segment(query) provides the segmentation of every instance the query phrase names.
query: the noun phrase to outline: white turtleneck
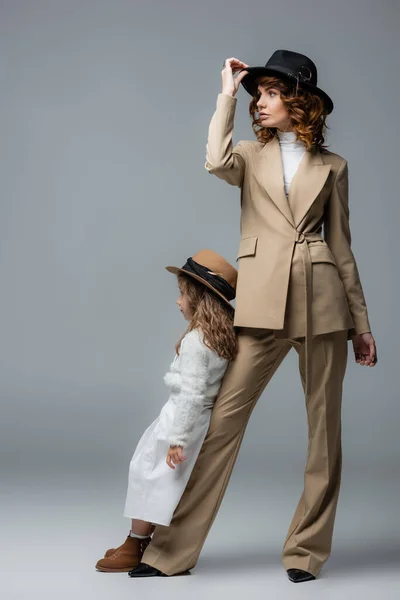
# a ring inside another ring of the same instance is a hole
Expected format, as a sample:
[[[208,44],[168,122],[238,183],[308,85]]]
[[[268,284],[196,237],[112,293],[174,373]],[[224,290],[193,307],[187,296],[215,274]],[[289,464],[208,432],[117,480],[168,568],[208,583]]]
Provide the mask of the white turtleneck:
[[[299,140],[296,141],[296,133],[292,131],[281,132],[281,131],[277,129],[277,133],[280,146],[283,170],[285,192],[287,197],[289,191],[290,183],[303,157],[306,150],[305,144]]]

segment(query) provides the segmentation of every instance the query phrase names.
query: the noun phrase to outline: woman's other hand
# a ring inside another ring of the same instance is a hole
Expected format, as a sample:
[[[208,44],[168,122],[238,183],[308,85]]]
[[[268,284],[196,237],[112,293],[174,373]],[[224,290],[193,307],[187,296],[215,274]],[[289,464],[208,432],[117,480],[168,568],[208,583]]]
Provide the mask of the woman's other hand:
[[[233,57],[225,60],[225,65],[222,70],[222,93],[229,95],[234,97],[238,89],[240,82],[244,77],[247,73],[247,71],[243,71],[237,75],[234,79],[234,73],[235,73],[249,66],[245,63]]]
[[[166,461],[169,467],[173,469],[175,469],[174,465],[182,463],[187,457],[183,456],[183,447],[181,446],[170,446],[167,456]]]
[[[353,347],[356,362],[363,366],[375,366],[378,360],[377,355],[377,351],[375,341],[370,331],[362,334],[357,334],[352,337]]]

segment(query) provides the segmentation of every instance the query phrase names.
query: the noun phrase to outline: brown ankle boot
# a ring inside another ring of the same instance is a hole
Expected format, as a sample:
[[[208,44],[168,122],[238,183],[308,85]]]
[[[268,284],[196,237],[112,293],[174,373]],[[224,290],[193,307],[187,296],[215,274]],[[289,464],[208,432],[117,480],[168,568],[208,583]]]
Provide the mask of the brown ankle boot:
[[[116,548],[111,548],[106,551],[104,555],[105,559],[106,558],[110,556],[117,551],[120,547]],[[157,526],[152,524],[149,532],[149,536],[151,536],[154,532],[156,527]]]
[[[150,536],[144,539],[132,537],[128,533],[128,535],[124,543],[120,546],[111,554],[99,560],[96,564],[96,569],[103,572],[128,572],[133,568],[138,566],[145,550],[151,540]]]

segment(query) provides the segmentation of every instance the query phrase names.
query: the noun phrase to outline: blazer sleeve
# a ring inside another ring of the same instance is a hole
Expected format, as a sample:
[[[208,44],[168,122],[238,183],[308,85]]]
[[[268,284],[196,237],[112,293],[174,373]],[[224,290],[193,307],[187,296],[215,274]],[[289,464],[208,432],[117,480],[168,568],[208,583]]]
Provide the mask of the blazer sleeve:
[[[348,163],[344,159],[337,173],[329,200],[324,222],[324,238],[333,254],[346,294],[349,307],[354,323],[355,332],[359,334],[371,331],[368,316],[366,304],[355,258],[351,249],[351,235],[349,222],[348,185]]]
[[[245,169],[245,147],[241,141],[233,148],[232,138],[237,98],[221,93],[217,97],[217,105],[209,126],[208,137],[206,149],[206,158],[205,167],[208,172],[215,175],[221,179],[232,185],[242,187]]]
[[[204,405],[205,395],[207,387],[209,356],[208,350],[196,333],[189,332],[182,340],[180,352],[181,387],[177,399],[177,406],[171,429],[168,436],[168,441],[171,446],[184,446],[188,441],[189,437],[193,430]]]

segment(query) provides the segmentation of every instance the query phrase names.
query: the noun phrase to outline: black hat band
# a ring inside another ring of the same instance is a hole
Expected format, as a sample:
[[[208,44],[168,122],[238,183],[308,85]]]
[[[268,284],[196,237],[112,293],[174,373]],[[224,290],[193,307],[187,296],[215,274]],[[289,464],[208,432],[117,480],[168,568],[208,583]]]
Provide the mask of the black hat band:
[[[195,274],[202,278],[209,283],[225,297],[230,301],[235,298],[236,293],[234,288],[222,277],[218,275],[213,274],[208,268],[201,265],[189,257],[186,262],[182,269],[184,271]]]

